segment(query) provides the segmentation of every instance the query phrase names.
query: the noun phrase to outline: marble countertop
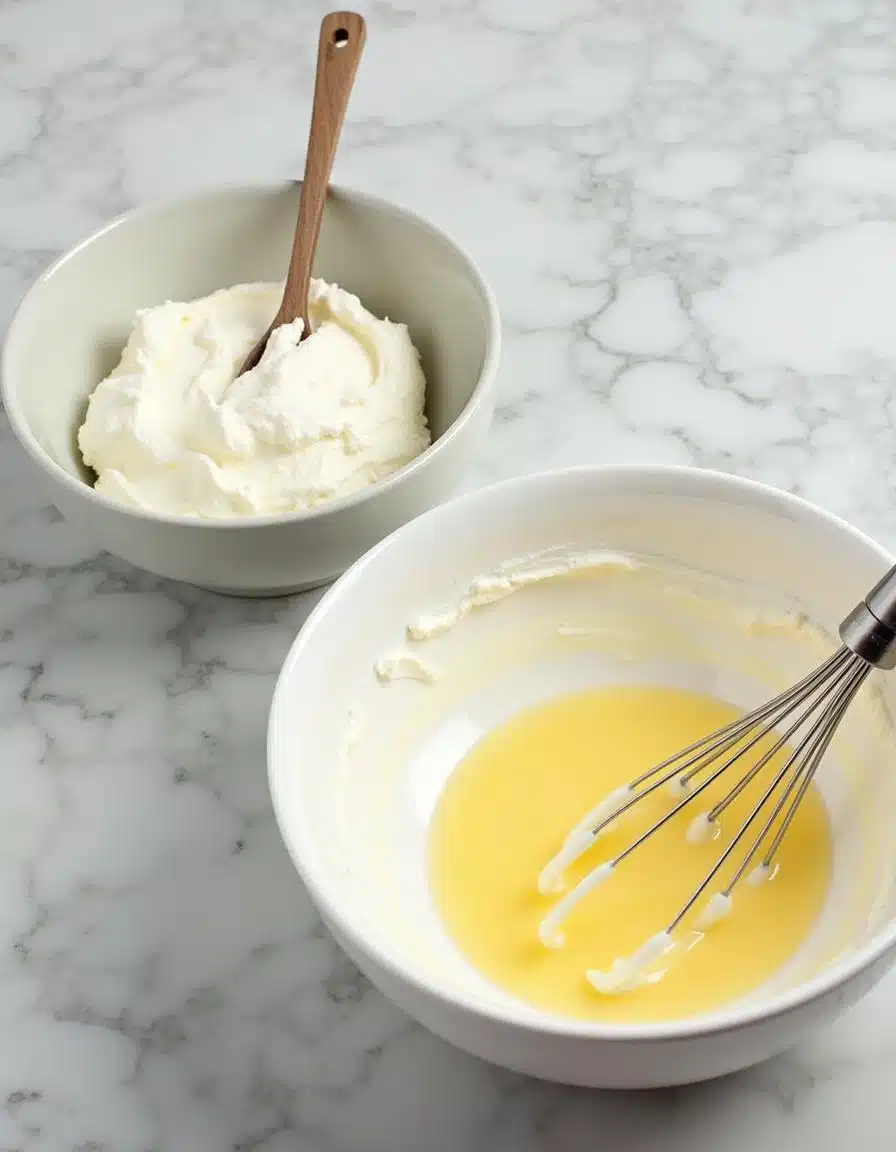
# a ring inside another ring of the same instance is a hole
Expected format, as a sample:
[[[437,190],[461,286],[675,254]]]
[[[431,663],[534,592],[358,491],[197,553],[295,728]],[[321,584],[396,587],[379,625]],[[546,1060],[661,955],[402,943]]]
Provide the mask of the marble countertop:
[[[264,728],[275,672],[315,596],[272,602],[233,601],[155,579],[96,552],[43,501],[3,421],[0,451],[0,1150],[359,1152],[687,1148],[689,1152],[877,1150],[890,1141],[896,1045],[896,975],[812,1044],[748,1073],[699,1088],[632,1095],[590,1093],[526,1081],[463,1055],[419,1030],[363,981],[321,928],[278,840],[265,785]],[[554,465],[627,461],[686,462],[765,479],[821,502],[896,548],[896,151],[896,8],[886,0],[380,0],[366,5],[370,34],[335,179],[399,199],[468,243],[496,289],[507,331],[496,422],[471,484]],[[211,182],[294,176],[302,166],[319,3],[308,0],[3,0],[0,5],[0,326],[31,277],[59,250],[121,209]]]

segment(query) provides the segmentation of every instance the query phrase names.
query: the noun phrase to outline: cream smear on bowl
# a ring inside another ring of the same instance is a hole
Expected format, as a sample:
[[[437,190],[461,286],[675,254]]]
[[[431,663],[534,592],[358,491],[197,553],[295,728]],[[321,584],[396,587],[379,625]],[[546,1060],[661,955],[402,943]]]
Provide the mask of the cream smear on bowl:
[[[140,311],[118,366],[93,391],[77,440],[84,460],[97,474],[96,490],[121,503],[164,513],[209,518],[301,512],[369,486],[412,461],[431,443],[425,415],[425,381],[418,354],[405,325],[377,318],[350,292],[321,280],[311,280],[309,304],[313,333],[301,342],[301,319],[274,330],[255,369],[236,378],[242,362],[266,329],[280,302],[281,284],[241,284],[188,303],[170,302]]]

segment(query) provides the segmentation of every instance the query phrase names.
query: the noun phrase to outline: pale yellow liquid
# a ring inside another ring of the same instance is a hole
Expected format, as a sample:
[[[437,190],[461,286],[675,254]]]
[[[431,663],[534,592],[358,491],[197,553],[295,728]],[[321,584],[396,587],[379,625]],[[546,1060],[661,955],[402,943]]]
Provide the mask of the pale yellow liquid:
[[[672,1019],[706,1012],[745,995],[770,978],[797,951],[818,918],[829,887],[832,862],[831,836],[825,808],[813,785],[806,794],[778,852],[773,877],[760,886],[737,885],[731,915],[701,934],[694,925],[701,906],[734,870],[738,852],[676,934],[677,947],[654,968],[649,986],[614,996],[599,994],[585,979],[588,968],[608,969],[616,957],[629,955],[654,934],[665,929],[743,823],[782,760],[778,756],[725,813],[718,838],[695,846],[685,840],[689,822],[731,788],[733,776],[723,777],[617,868],[608,881],[584,900],[564,924],[566,943],[556,951],[539,942],[538,923],[558,898],[537,893],[538,872],[558,849],[566,833],[601,797],[679,749],[737,717],[736,709],[713,698],[663,686],[615,686],[558,698],[519,715],[481,740],[452,774],[439,801],[430,832],[430,877],[438,908],[459,949],[484,976],[527,1003],[565,1016],[623,1022]],[[663,788],[594,845],[567,878],[567,888],[594,865],[612,857],[675,802]]]

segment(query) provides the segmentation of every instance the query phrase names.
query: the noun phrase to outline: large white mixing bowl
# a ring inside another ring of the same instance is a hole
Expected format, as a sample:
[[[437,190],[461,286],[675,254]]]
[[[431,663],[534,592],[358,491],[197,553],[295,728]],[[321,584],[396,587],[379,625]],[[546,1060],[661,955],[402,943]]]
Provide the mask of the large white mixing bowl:
[[[801,610],[829,633],[889,565],[885,552],[848,525],[789,495],[738,479],[692,470],[633,468],[574,471],[514,480],[438,508],[396,532],[353,567],[318,605],[287,657],[272,705],[269,734],[270,785],[280,829],[299,873],[335,937],[381,990],[434,1032],[476,1054],[522,1072],[582,1085],[625,1087],[668,1085],[713,1077],[752,1064],[789,1046],[857,1000],[880,978],[894,958],[893,838],[888,827],[896,785],[888,707],[896,695],[896,676],[877,678],[854,703],[842,737],[819,776],[835,840],[834,881],[820,924],[796,961],[757,993],[710,1015],[677,1022],[625,1026],[573,1021],[527,1007],[480,977],[452,947],[429,901],[425,864],[425,828],[446,775],[481,734],[518,708],[557,692],[608,679],[670,679],[753,705],[819,661],[828,641],[802,624]],[[406,626],[422,613],[461,602],[477,578],[514,557],[570,549],[606,548],[664,558],[659,571],[713,574],[707,586],[732,593],[729,624],[715,610],[700,618],[688,607],[704,602],[670,583],[670,595],[607,571],[528,585],[496,603],[471,608],[455,627],[428,641],[409,641]],[[624,659],[603,648],[596,617],[627,612],[643,635]],[[439,676],[434,680],[378,678],[373,668],[423,675],[409,655]]]

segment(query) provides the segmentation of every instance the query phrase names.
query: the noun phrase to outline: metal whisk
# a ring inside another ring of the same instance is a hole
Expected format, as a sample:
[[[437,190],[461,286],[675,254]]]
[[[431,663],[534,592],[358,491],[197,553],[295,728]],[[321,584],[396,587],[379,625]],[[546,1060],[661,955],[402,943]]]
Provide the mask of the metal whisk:
[[[731,774],[733,785],[710,809],[695,816],[687,836],[693,842],[705,838],[723,812],[783,749],[790,749],[730,843],[663,932],[657,933],[630,957],[617,959],[609,972],[591,970],[587,977],[600,992],[619,992],[638,985],[642,973],[671,947],[671,936],[737,850],[744,852],[725,888],[711,896],[697,922],[705,928],[730,911],[733,890],[746,875],[748,883],[758,883],[770,875],[778,849],[850,703],[873,668],[896,668],[896,569],[895,565],[843,621],[838,632],[843,645],[815,671],[765,704],[680,751],[607,796],[571,830],[557,855],[545,866],[538,880],[542,893],[561,890],[564,871],[588,851],[605,830],[632,810],[642,800],[666,784],[678,802],[613,858],[596,866],[563,896],[542,921],[538,934],[549,948],[563,944],[560,926],[576,905],[644,843],[725,774]],[[748,845],[744,843],[757,825],[760,829]]]

